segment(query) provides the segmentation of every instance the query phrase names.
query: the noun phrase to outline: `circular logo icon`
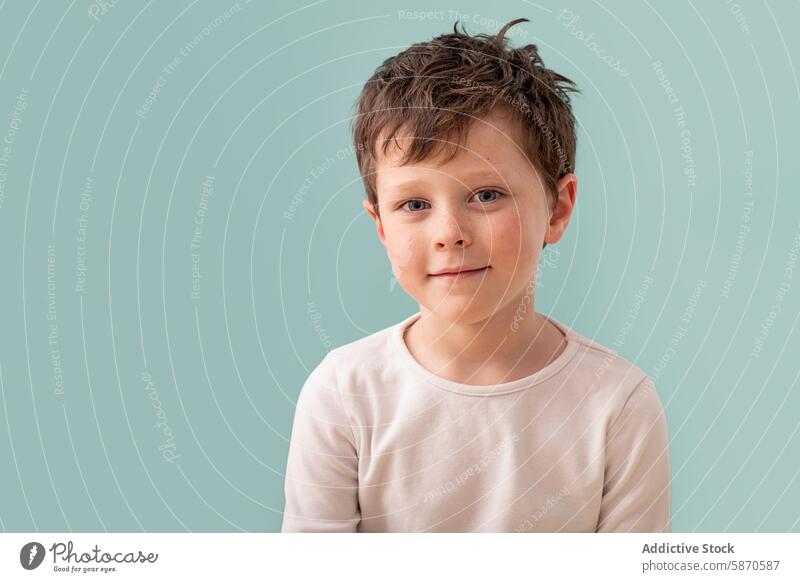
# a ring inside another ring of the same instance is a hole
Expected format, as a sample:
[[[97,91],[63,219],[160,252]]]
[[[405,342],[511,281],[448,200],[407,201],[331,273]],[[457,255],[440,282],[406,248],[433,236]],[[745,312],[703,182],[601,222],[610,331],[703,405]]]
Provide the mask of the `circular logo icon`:
[[[37,542],[29,542],[23,546],[20,552],[20,562],[23,568],[27,570],[32,570],[38,567],[44,559],[45,555],[45,549],[43,545]]]

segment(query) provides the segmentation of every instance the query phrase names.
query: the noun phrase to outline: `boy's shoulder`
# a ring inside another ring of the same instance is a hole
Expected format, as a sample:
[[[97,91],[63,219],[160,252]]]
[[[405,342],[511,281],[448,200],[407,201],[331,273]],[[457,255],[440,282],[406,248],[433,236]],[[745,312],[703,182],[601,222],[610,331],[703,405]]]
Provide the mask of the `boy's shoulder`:
[[[385,367],[387,361],[392,357],[393,342],[397,341],[400,333],[400,329],[417,316],[417,313],[402,320],[355,340],[337,347],[329,351],[326,357],[330,364],[335,365],[341,369],[353,368],[366,369],[381,369]]]
[[[605,376],[616,378],[621,375],[627,378],[632,378],[639,384],[648,374],[638,366],[610,348],[575,331],[570,329],[570,340],[576,342],[581,345],[584,355],[583,366],[592,367],[597,378]]]
[[[359,378],[369,376],[386,368],[392,359],[396,346],[391,344],[396,343],[401,328],[417,315],[415,314],[401,321],[378,330],[367,335],[329,350],[311,373],[310,377],[317,378],[335,379],[352,381]]]

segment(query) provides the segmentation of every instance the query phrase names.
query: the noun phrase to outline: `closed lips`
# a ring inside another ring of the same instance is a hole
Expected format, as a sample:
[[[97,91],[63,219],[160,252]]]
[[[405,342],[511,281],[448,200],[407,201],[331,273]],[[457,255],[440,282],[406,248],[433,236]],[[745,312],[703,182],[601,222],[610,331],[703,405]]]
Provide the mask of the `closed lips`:
[[[489,268],[489,265],[484,267],[480,267],[469,269],[460,269],[456,268],[452,269],[447,269],[440,271],[431,274],[431,276],[452,275],[459,274],[465,274],[474,272],[478,272],[483,270]]]

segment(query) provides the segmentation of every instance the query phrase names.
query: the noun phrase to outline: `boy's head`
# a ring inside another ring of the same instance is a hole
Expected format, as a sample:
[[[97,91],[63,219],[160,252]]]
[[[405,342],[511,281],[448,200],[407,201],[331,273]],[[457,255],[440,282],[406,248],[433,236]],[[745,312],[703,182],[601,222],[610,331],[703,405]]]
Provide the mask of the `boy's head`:
[[[379,238],[386,247],[396,277],[403,288],[423,306],[450,319],[480,320],[519,298],[534,279],[541,247],[559,240],[567,226],[575,199],[575,120],[569,104],[569,92],[578,91],[569,79],[544,67],[535,45],[507,49],[504,36],[509,27],[527,19],[518,19],[505,25],[496,36],[460,34],[457,23],[453,32],[416,45],[385,61],[367,82],[358,101],[353,131],[359,168],[367,190],[366,210],[376,222]],[[442,276],[439,271],[483,268],[472,275]]]

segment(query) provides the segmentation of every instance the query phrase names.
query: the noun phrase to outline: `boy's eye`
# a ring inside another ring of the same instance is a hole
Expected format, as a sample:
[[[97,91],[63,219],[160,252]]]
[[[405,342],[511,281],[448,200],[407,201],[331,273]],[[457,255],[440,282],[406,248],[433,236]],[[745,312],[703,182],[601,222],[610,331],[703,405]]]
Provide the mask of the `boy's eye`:
[[[411,212],[416,212],[425,208],[420,206],[428,203],[421,200],[408,200],[401,205],[401,208],[407,210]]]
[[[475,197],[477,197],[479,202],[487,203],[492,202],[498,199],[502,195],[498,191],[490,190],[484,190],[475,194]],[[488,197],[484,197],[484,195],[488,195]]]

